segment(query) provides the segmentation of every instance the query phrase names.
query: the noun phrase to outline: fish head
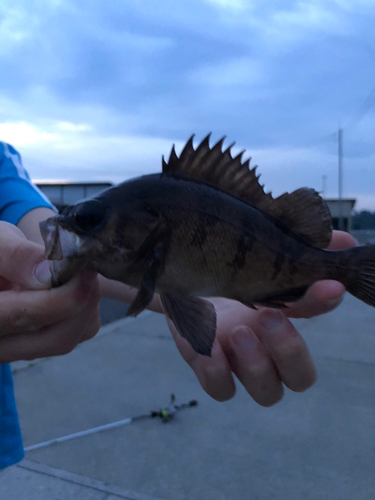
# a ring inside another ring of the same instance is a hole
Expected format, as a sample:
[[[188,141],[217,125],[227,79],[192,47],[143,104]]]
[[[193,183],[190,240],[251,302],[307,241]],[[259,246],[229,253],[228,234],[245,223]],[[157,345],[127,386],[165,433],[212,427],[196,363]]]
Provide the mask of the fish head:
[[[150,212],[147,208],[134,204],[131,199],[119,205],[111,200],[111,196],[104,196],[83,201],[67,207],[59,214],[40,223],[41,232],[45,245],[45,257],[53,262],[51,267],[54,284],[68,281],[77,271],[86,267],[92,268],[110,278],[114,279],[133,263],[139,250],[157,223],[158,215]]]
[[[108,208],[98,200],[92,199],[64,208],[61,213],[44,221],[40,224],[40,228],[45,245],[45,258],[52,260],[61,260],[65,258],[80,257],[84,256],[91,257],[103,250],[103,239],[99,236],[104,233],[109,219],[109,212]]]

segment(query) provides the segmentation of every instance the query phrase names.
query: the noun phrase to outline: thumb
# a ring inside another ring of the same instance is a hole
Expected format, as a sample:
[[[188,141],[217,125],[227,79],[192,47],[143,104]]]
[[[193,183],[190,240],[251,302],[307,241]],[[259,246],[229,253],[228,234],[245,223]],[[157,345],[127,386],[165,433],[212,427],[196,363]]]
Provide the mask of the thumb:
[[[43,289],[51,287],[51,281],[50,262],[44,259],[44,247],[28,240],[19,229],[12,225],[5,222],[0,222],[0,275],[11,283],[27,289]]]

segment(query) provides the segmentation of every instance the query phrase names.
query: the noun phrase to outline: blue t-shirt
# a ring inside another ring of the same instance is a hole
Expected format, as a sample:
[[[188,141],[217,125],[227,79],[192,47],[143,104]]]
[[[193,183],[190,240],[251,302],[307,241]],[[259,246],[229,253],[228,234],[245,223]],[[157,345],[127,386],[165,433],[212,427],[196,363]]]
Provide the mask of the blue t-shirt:
[[[47,198],[31,182],[28,174],[24,168],[19,153],[10,145],[0,142],[0,219],[16,225],[27,212],[40,207],[52,207]],[[11,369],[9,364],[0,365],[0,470],[21,461],[24,454],[21,434],[13,389],[13,383]]]

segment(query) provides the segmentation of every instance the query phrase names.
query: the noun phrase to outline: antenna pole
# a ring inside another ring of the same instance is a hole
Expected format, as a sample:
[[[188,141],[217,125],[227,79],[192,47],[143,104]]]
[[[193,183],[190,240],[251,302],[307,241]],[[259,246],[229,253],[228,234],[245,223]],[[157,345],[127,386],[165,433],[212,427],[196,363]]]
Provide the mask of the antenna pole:
[[[338,131],[338,189],[339,209],[339,213],[338,230],[344,230],[343,217],[342,197],[343,181],[342,183],[343,177],[343,153],[342,142],[343,130],[340,128]]]

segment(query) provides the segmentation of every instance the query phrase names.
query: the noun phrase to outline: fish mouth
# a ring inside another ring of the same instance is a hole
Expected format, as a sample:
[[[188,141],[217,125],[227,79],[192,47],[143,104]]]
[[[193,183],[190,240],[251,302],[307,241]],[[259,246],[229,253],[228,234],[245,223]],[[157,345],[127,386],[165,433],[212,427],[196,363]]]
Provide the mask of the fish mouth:
[[[64,222],[61,216],[54,216],[40,223],[40,229],[45,245],[45,258],[51,261],[50,267],[52,278],[52,287],[57,287],[62,285],[68,281],[80,270],[86,267],[85,254],[87,251],[87,243],[90,247],[90,242],[88,242],[77,234],[63,227]]]
[[[62,227],[61,225],[60,216],[52,217],[40,223],[40,230],[45,246],[45,258],[49,260],[62,260],[75,254],[78,254],[85,242],[80,236]]]

